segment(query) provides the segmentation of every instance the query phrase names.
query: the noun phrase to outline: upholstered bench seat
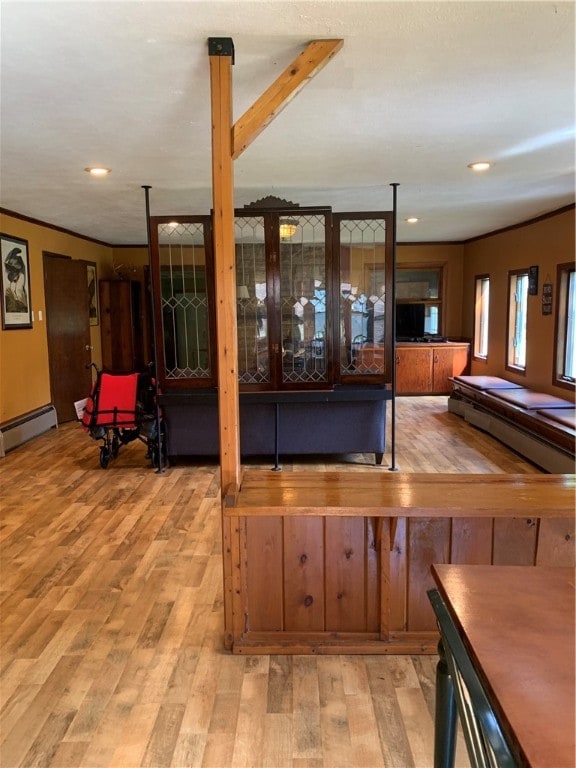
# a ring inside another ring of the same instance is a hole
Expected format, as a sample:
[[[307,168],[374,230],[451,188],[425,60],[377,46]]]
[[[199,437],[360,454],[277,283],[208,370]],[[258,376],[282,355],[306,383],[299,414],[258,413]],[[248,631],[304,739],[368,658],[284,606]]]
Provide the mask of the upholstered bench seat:
[[[551,409],[540,409],[537,411],[538,415],[543,416],[549,419],[573,430],[576,430],[576,407],[571,408]]]
[[[479,390],[498,389],[513,389],[520,388],[522,386],[498,377],[479,375],[460,375],[453,377],[453,380],[460,383],[474,388]]]
[[[452,378],[453,390],[448,400],[448,411],[462,417],[470,424],[485,431],[547,471],[555,473],[574,473],[576,424],[574,402],[546,393],[538,392],[497,377],[485,376],[456,376]]]
[[[486,390],[487,394],[494,396],[510,404],[527,410],[556,409],[566,409],[574,407],[573,403],[558,397],[545,393],[536,392],[527,388],[503,389],[490,389]]]

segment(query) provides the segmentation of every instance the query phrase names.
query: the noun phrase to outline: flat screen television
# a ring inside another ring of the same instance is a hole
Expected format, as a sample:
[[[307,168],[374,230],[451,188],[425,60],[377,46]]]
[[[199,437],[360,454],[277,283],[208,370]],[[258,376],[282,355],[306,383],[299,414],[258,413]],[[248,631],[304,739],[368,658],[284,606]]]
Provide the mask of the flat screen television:
[[[424,336],[425,320],[425,304],[421,303],[400,303],[396,305],[396,336],[397,340],[401,340],[419,338]]]

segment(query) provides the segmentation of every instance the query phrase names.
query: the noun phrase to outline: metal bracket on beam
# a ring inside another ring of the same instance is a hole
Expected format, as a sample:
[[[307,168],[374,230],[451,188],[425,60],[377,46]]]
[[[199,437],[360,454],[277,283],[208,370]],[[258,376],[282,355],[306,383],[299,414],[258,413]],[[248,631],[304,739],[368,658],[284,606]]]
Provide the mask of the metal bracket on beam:
[[[232,38],[215,38],[208,38],[208,48],[209,56],[228,56],[232,57],[232,64],[234,64],[234,46]]]

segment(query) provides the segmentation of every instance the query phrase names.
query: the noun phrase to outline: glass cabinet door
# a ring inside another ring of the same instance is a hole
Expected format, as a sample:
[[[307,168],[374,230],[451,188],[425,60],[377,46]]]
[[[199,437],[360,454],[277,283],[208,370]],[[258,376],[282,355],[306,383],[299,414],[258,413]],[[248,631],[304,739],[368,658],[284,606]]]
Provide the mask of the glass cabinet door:
[[[288,390],[325,389],[337,384],[385,384],[392,378],[392,307],[387,299],[392,273],[392,213],[333,213],[329,208],[267,207],[252,204],[235,212],[234,228],[235,246],[236,304],[239,385],[245,390]],[[152,237],[155,327],[160,381],[165,388],[216,387],[216,318],[211,217],[189,216],[173,220],[167,217],[152,217]]]
[[[386,303],[386,289],[390,284],[392,269],[392,254],[390,244],[391,221],[386,217],[363,217],[359,214],[338,214],[336,218],[336,232],[339,261],[339,323],[337,343],[339,351],[340,374],[343,381],[359,380],[363,377],[384,382],[390,380],[391,362],[391,313],[390,302]]]
[[[238,357],[240,383],[256,389],[276,389],[324,385],[328,381],[329,369],[327,362],[327,259],[325,214],[321,212],[305,212],[295,210],[237,214],[235,218],[235,238],[237,297]]]
[[[158,219],[156,225],[157,248],[158,256],[155,278],[158,287],[157,314],[161,322],[161,328],[157,330],[157,340],[162,363],[161,378],[167,382],[203,380],[213,380],[210,345],[211,333],[210,302],[209,298],[211,275],[208,256],[209,250],[205,245],[205,223],[201,221],[165,221]]]
[[[269,333],[268,314],[268,283],[264,219],[260,216],[247,217],[237,216],[235,220],[235,238],[237,301],[238,366],[239,384],[268,384],[270,380]]]
[[[295,212],[288,215],[281,215],[279,221],[279,266],[282,364],[282,384],[325,384],[329,378],[327,362],[327,309],[327,257],[325,216],[321,214]]]

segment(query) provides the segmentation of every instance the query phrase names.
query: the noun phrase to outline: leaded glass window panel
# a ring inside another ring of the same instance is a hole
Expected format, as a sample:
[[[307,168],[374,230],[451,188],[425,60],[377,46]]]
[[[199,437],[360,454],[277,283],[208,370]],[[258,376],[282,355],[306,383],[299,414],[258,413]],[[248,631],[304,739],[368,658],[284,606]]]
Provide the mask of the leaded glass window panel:
[[[210,330],[206,275],[206,256],[204,244],[204,229],[202,223],[185,223],[172,222],[158,224],[158,239],[162,334],[166,379],[189,379],[206,378],[210,376],[210,359],[209,348]]]
[[[342,219],[340,223],[339,235],[340,239],[339,344],[340,373],[347,376],[380,375],[385,374],[385,350],[386,328],[385,320],[386,300],[386,222],[382,219]]]
[[[267,307],[267,280],[264,221],[262,217],[236,217],[235,223],[237,298],[238,364],[239,381],[243,384],[260,384],[269,383],[270,379],[268,314]]]
[[[281,306],[282,383],[322,383],[327,381],[327,351],[326,234],[325,219],[323,215],[297,213],[280,219],[280,284]]]

